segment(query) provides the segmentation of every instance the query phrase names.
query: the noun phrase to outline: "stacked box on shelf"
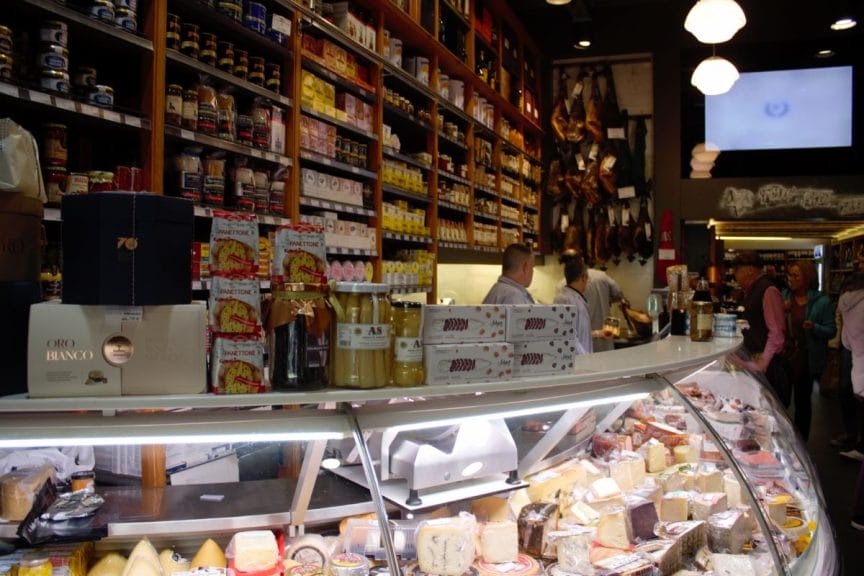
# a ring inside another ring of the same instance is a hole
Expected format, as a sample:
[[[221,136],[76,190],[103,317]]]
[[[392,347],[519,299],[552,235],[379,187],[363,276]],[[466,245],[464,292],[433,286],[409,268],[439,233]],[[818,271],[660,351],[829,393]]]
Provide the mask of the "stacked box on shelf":
[[[448,384],[511,379],[513,372],[513,347],[505,341],[506,329],[506,307],[494,305],[472,306],[452,306],[430,305],[424,311],[423,333],[424,351],[424,370],[427,384]]]
[[[506,305],[506,340],[514,346],[514,374],[525,376],[533,374],[564,372],[572,370],[576,351],[576,309],[566,305]]]
[[[300,121],[300,147],[309,150],[330,158],[335,158],[336,154],[336,127],[316,119],[305,116],[301,116]]]
[[[405,200],[397,200],[393,203],[383,202],[383,220],[382,225],[383,229],[394,232],[427,237],[431,235],[429,227],[425,223],[426,212],[423,209],[411,208]]]
[[[363,206],[363,182],[328,174],[304,167],[301,171],[301,196],[313,197],[355,206]]]
[[[426,250],[400,250],[396,255],[397,260],[384,260],[383,265],[383,282],[392,286],[410,286],[431,287],[434,272],[435,262],[434,254]]]
[[[369,73],[368,67],[359,63],[354,54],[326,39],[319,39],[304,33],[302,40],[302,49],[305,57],[310,57],[335,72],[362,85],[368,85]]]
[[[347,220],[340,220],[335,212],[325,211],[315,215],[301,215],[301,223],[310,224],[323,227],[325,234],[325,243],[328,248],[342,248],[356,250],[375,250],[377,235],[375,229],[364,223]]]
[[[341,116],[340,112],[344,113],[345,118],[338,118],[347,122],[362,130],[371,131],[374,117],[374,108],[366,102],[349,93],[336,93],[336,103],[337,117]]]
[[[438,223],[438,237],[439,241],[467,244],[468,240],[466,224],[463,222],[457,222],[439,218]]]
[[[497,226],[474,221],[474,238],[475,244],[493,247],[497,246],[498,242],[497,232],[498,232]]]
[[[410,166],[403,162],[386,159],[384,159],[381,178],[384,183],[412,193],[426,195],[427,193],[427,185],[423,178],[423,174],[420,169]]]
[[[324,4],[326,14],[332,22],[350,38],[362,46],[373,51],[376,49],[376,40],[377,34],[375,29],[364,21],[364,19],[357,14],[358,10],[348,2],[336,2],[328,4]]]

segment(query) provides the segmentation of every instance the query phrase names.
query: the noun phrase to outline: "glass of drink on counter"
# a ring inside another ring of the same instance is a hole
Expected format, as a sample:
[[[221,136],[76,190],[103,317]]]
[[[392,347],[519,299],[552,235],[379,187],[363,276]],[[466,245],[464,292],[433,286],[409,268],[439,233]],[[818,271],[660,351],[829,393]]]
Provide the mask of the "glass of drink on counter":
[[[617,338],[620,334],[620,321],[618,318],[611,316],[607,316],[604,320],[602,328],[602,332],[604,337],[610,338]]]

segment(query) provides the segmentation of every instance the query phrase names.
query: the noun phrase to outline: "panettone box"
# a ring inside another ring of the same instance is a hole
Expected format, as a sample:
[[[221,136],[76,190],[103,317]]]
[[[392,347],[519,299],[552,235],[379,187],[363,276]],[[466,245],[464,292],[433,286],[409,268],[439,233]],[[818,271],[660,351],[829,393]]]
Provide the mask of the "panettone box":
[[[206,389],[206,306],[199,302],[181,305],[141,307],[87,306],[47,302],[31,306],[28,346],[28,391],[30,397],[65,397],[204,393]]]
[[[506,340],[511,343],[560,339],[574,339],[576,331],[576,312],[575,307],[560,304],[546,305],[532,304],[528,305],[514,305],[506,306]]]
[[[192,203],[188,200],[145,193],[117,192],[62,197],[63,235],[63,301],[70,304],[151,306],[155,305],[188,304],[191,300],[191,267],[194,213]]]

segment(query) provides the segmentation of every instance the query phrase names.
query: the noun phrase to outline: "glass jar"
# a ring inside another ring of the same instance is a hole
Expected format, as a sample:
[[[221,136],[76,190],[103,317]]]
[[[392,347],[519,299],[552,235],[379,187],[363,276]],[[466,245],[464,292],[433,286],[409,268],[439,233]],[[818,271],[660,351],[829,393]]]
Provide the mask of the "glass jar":
[[[247,80],[251,83],[261,86],[265,86],[265,60],[261,57],[249,57],[249,67]]]
[[[51,576],[52,572],[52,566],[48,553],[37,551],[32,551],[24,554],[18,563],[18,576]]]
[[[166,43],[168,49],[179,50],[181,45],[181,21],[178,15],[169,13],[167,20],[167,28]]]
[[[80,471],[71,474],[71,488],[74,493],[81,490],[87,490],[93,493],[94,487],[95,475],[93,471]]]
[[[396,386],[418,386],[423,384],[424,377],[423,364],[423,351],[421,334],[423,306],[419,302],[399,301],[392,303],[391,310],[392,352],[393,363],[392,370],[392,384]]]
[[[217,38],[215,34],[209,33],[200,33],[200,39],[201,47],[199,56],[199,60],[203,63],[211,66],[215,66],[217,62]]]
[[[234,53],[235,57],[235,61],[233,69],[233,75],[241,79],[246,80],[248,75],[249,60],[248,53],[244,50],[239,50],[235,49]]]
[[[326,286],[298,283],[290,283],[275,288],[268,323],[268,337],[271,362],[271,382],[273,391],[306,391],[324,388],[329,384],[328,374],[330,347],[330,332],[332,320],[332,309],[326,297]]]
[[[184,91],[182,112],[182,128],[194,131],[197,131],[198,121],[198,91],[195,89],[187,89]]]
[[[181,126],[183,113],[183,89],[181,85],[175,84],[170,84],[167,88],[165,122],[170,125],[175,126]]]
[[[711,341],[713,333],[713,304],[708,283],[706,279],[700,278],[697,283],[695,292],[690,303],[690,337],[692,341]]]
[[[91,171],[88,173],[89,185],[89,193],[107,192],[115,190],[114,181],[114,173],[109,171]]]
[[[200,29],[198,25],[189,23],[183,23],[182,27],[183,33],[180,49],[183,54],[197,59],[200,51]]]
[[[390,382],[391,361],[389,284],[338,282],[334,285],[337,300],[333,352],[331,382],[334,386],[353,388],[377,388],[386,386]]]
[[[224,41],[218,41],[218,54],[217,67],[229,73],[233,72],[235,61],[235,56],[234,45],[232,42]]]

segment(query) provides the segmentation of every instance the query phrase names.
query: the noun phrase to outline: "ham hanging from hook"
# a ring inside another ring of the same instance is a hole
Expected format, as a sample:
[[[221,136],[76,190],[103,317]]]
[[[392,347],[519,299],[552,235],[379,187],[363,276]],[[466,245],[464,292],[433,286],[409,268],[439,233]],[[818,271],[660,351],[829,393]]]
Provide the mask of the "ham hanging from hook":
[[[644,265],[653,255],[654,251],[653,234],[653,225],[648,210],[648,200],[644,196],[640,201],[640,209],[634,237],[634,243],[640,260],[640,264]]]
[[[620,232],[620,228],[615,213],[615,207],[611,205],[607,207],[609,225],[607,229],[606,240],[606,246],[611,258],[612,262],[616,265],[620,264],[622,251],[619,238]]]
[[[630,212],[629,202],[625,202],[622,206],[621,213],[621,227],[619,233],[619,243],[621,247],[622,253],[627,260],[631,262],[635,260],[635,247],[634,243],[635,223]]]

